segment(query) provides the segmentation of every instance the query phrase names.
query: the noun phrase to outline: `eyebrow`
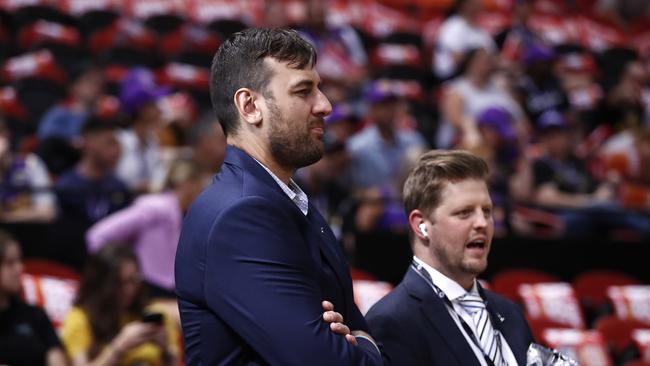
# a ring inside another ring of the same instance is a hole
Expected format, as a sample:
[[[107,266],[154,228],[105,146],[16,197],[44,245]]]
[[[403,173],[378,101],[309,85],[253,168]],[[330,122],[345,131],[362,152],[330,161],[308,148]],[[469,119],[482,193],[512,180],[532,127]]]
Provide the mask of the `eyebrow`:
[[[304,87],[312,88],[314,85],[315,84],[314,81],[306,79],[303,79],[290,86],[290,89],[294,90],[299,88]]]

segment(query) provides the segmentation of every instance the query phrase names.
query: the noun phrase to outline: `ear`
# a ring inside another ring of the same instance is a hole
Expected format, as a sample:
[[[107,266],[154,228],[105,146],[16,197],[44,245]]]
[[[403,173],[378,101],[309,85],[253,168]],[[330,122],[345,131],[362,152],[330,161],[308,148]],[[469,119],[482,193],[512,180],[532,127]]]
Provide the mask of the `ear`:
[[[427,236],[426,230],[421,230],[420,227],[422,224],[426,225],[425,218],[421,211],[417,209],[410,212],[408,217],[408,221],[410,228],[416,237],[420,239],[423,243],[428,243],[429,239],[428,234]]]
[[[234,97],[234,103],[237,108],[240,115],[243,121],[248,124],[255,125],[259,124],[262,120],[262,112],[258,105],[257,100],[257,95],[251,90],[247,88],[240,88],[235,92]]]

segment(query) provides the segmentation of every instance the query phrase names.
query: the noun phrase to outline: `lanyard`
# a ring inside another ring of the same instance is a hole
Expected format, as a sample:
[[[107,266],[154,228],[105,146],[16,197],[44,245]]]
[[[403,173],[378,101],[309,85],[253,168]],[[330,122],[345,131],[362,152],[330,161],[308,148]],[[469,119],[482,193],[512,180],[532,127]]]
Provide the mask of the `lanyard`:
[[[434,284],[430,275],[420,264],[413,260],[411,266],[432,288],[439,298],[445,302],[445,303],[456,316],[465,332],[482,353],[488,366],[495,366],[494,363],[486,353],[477,338],[472,329],[456,311],[451,301],[441,289]],[[498,349],[501,350],[501,338],[499,334],[495,334]],[[494,327],[494,322],[492,322],[492,317],[486,307],[487,314]],[[487,307],[487,300],[486,305]]]

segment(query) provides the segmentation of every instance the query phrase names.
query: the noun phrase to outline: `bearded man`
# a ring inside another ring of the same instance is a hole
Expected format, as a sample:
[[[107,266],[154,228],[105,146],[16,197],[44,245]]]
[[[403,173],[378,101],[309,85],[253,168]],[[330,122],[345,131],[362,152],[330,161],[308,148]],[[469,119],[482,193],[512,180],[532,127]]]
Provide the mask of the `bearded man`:
[[[224,164],[212,183],[188,211],[183,227],[175,262],[176,283],[188,365],[380,365],[382,361],[378,350],[366,331],[367,325],[354,303],[351,280],[343,252],[325,221],[291,177],[298,168],[313,164],[323,156],[324,117],[331,113],[331,104],[319,88],[320,78],[315,68],[316,54],[313,48],[293,30],[249,29],[235,34],[225,41],[215,55],[211,72],[211,98],[228,143]]]

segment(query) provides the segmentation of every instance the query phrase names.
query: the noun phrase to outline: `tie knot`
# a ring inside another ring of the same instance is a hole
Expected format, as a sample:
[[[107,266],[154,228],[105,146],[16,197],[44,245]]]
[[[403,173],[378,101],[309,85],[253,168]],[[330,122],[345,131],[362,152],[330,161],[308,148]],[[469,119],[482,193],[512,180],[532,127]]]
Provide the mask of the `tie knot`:
[[[485,304],[481,297],[476,294],[468,293],[462,297],[458,299],[459,303],[468,313],[473,314],[476,312],[486,308]]]

